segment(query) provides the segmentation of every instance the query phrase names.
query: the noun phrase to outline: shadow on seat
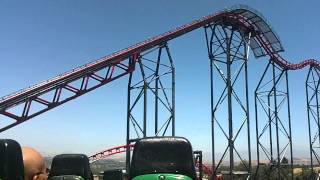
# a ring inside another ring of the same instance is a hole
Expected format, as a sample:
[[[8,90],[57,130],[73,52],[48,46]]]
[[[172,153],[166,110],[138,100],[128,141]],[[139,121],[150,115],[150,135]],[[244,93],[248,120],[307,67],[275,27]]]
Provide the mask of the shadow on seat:
[[[21,148],[18,142],[15,141],[10,139],[0,139],[0,179],[5,180],[23,180],[24,178],[24,170],[22,154]]]
[[[118,170],[110,170],[104,171],[103,176],[103,180],[122,180],[123,178],[123,173],[121,169],[116,169]]]
[[[89,163],[89,160],[87,156],[83,154],[62,154],[54,157],[52,162],[51,169],[49,175],[49,180],[83,180],[81,179],[88,180],[92,180],[93,178]]]
[[[190,143],[187,139],[180,137],[153,137],[151,138],[145,138],[138,141],[135,144],[132,158],[131,167],[129,173],[130,179],[134,178],[138,176],[150,174],[171,174],[184,175],[196,180],[196,175],[194,159],[192,147]]]

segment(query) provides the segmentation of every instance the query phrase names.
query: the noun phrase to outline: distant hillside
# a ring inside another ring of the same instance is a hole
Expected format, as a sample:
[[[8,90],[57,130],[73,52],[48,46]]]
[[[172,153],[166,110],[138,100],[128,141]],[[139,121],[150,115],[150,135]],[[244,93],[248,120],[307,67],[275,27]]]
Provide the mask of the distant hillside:
[[[105,159],[107,160],[102,160],[95,162],[90,165],[91,167],[91,169],[94,174],[98,174],[106,170],[117,169],[125,169],[125,163],[124,161],[120,161],[111,159]]]
[[[102,172],[106,170],[117,169],[125,169],[125,162],[122,158],[118,158],[116,159],[112,159],[100,160],[95,162],[91,164],[90,164],[92,172],[95,174],[100,174],[98,173]],[[51,168],[52,159],[54,159],[51,157],[45,157],[45,163],[48,168]]]

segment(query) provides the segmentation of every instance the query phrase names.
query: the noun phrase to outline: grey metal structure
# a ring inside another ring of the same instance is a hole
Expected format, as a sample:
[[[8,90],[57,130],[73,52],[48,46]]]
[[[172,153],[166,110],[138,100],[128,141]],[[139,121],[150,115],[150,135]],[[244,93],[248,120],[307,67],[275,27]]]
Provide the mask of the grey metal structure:
[[[289,97],[288,76],[288,71],[280,67],[272,61],[270,60],[261,78],[255,91],[255,116],[256,120],[257,160],[258,165],[256,170],[255,179],[275,178],[280,179],[293,179],[293,164],[292,143],[291,128],[290,105]],[[267,162],[264,160],[267,159]]]
[[[141,138],[152,136],[161,136],[168,135],[175,136],[175,70],[172,58],[167,43],[158,46],[142,53],[137,57],[136,70],[129,75],[128,90],[127,125],[127,146]],[[128,148],[126,152],[126,167],[129,171],[130,163],[130,149]],[[152,125],[154,126],[154,131],[148,133],[147,130],[150,129]],[[150,104],[154,104],[154,108],[147,109],[150,107]],[[148,124],[153,119],[154,124],[149,124]]]
[[[311,66],[309,69],[306,81],[306,91],[307,105],[308,121],[309,141],[311,168],[314,173],[315,171],[314,167],[320,165],[320,148],[320,111],[319,100],[320,94],[319,89],[320,79],[320,73],[319,68],[315,67],[316,66]],[[317,179],[315,173],[313,178],[318,180],[318,176]]]
[[[210,24],[205,27],[205,31],[210,64],[211,94],[211,110],[212,142],[212,171],[214,175],[223,174],[231,179],[239,176],[247,178],[251,177],[251,158],[250,135],[249,107],[248,96],[248,75],[247,66],[250,40],[251,36],[251,32],[243,29],[236,29],[237,27],[230,25],[222,20],[216,23]],[[216,150],[217,146],[223,145],[215,137],[219,132],[222,133],[226,143],[224,149],[222,156],[217,158]],[[241,172],[235,168],[235,160],[240,161],[244,168]],[[241,143],[246,143],[246,153],[242,154],[238,151],[238,147],[243,145]],[[221,164],[227,162],[229,163],[228,170],[226,171],[221,169]],[[240,135],[248,140],[246,142],[238,143]]]

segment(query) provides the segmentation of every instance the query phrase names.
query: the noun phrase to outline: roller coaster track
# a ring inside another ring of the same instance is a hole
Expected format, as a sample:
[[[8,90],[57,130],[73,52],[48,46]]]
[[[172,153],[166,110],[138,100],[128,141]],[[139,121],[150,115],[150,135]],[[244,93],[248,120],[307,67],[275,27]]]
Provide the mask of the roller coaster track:
[[[114,147],[94,154],[90,156],[89,157],[90,163],[92,163],[96,161],[104,159],[113,155],[122,153],[126,152],[127,148],[129,147],[131,151],[133,150],[134,146],[134,144],[130,144],[129,146],[126,145]]]
[[[320,66],[319,62],[313,59],[305,60],[297,64],[291,63],[280,56],[279,52],[284,51],[277,37],[263,18],[253,11],[245,8],[234,9],[226,10],[206,16],[174,29],[114,53],[92,62],[76,68],[70,71],[56,77],[3,97],[0,100],[0,114],[8,117],[14,120],[13,123],[0,127],[0,133],[34,117],[78,97],[134,71],[136,63],[141,53],[155,47],[160,46],[167,42],[190,32],[194,30],[214,24],[221,24],[238,28],[240,31],[252,34],[252,39],[256,46],[250,45],[254,52],[256,57],[269,56],[270,60],[274,62],[284,69],[291,70],[295,70],[303,68],[307,66],[314,66],[318,68]]]
[[[94,154],[90,156],[89,157],[90,163],[93,163],[97,161],[102,160],[114,155],[119,154],[126,152],[127,148],[129,147],[130,149],[130,151],[132,151],[134,147],[134,144],[130,144],[129,146],[126,145],[121,146],[117,146]],[[203,172],[211,177],[212,173],[211,169],[207,166],[203,164],[202,163]],[[199,167],[199,163],[196,163],[196,166]]]

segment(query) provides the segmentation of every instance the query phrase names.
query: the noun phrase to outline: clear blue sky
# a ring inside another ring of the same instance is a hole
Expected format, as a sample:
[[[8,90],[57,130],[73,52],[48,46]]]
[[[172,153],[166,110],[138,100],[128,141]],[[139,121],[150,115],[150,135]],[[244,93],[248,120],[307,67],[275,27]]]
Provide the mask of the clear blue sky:
[[[28,1],[0,0],[0,20],[1,24],[0,33],[0,97],[17,90],[47,79],[98,58],[193,20],[236,4],[247,4],[264,15],[281,38],[285,51],[282,55],[291,62],[297,62],[303,59],[319,57],[320,27],[319,1],[278,1],[274,0],[266,1],[210,1],[206,0],[200,1],[165,0],[161,1],[139,0],[134,1],[112,0],[105,1],[99,0],[58,0],[52,1],[34,0]],[[82,152],[88,154],[125,143],[127,76],[95,91],[0,134],[0,138],[10,138],[15,139],[23,145],[32,146],[47,154],[54,154],[66,152]],[[170,42],[172,53],[177,71],[176,102],[177,135],[185,136],[193,143],[194,149],[200,149],[204,151],[210,151],[210,135],[209,68],[205,45],[203,28]],[[293,137],[296,152],[306,151],[308,147],[304,83],[307,71],[290,72],[290,89],[292,105]],[[261,68],[266,63],[265,59],[257,59],[252,58],[250,64],[250,87],[256,87],[256,77],[261,75]],[[252,130],[253,148],[255,149],[255,136]],[[255,110],[251,108],[252,116]],[[253,99],[252,92],[249,98]],[[254,130],[254,122],[251,129]]]

